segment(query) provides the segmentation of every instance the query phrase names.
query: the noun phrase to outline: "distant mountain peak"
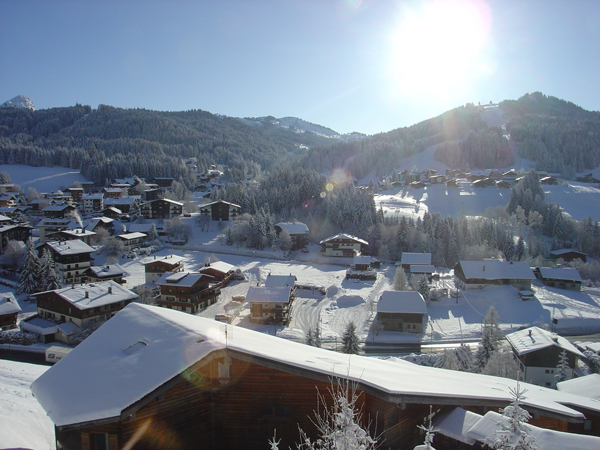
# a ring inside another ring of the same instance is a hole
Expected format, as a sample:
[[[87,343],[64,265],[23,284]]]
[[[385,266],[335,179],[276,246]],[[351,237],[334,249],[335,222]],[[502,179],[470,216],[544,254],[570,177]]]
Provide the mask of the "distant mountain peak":
[[[7,101],[0,105],[0,108],[21,108],[35,110],[33,102],[27,97],[22,95],[18,95],[12,99]]]

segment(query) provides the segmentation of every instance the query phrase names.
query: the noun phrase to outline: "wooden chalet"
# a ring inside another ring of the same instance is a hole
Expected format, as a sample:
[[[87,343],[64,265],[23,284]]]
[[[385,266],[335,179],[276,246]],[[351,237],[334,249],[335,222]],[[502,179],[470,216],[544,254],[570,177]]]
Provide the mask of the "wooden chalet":
[[[183,257],[170,254],[172,255],[156,257],[156,254],[153,258],[147,259],[143,262],[145,273],[145,282],[148,284],[153,284],[160,279],[162,275],[168,272],[173,273],[183,272],[184,268]]]
[[[160,299],[156,301],[157,305],[163,307],[193,314],[198,312],[215,303],[221,291],[219,286],[210,286],[210,283],[215,281],[215,279],[205,274],[188,272],[180,272],[174,273],[166,272],[156,281],[156,285],[160,287]]]
[[[91,254],[96,250],[81,240],[70,240],[68,241],[51,241],[38,246],[38,252],[41,257],[45,249],[49,249],[55,265],[55,269],[63,284],[69,284],[85,282],[85,271],[90,267],[92,259]]]
[[[482,261],[460,261],[455,265],[454,270],[455,280],[462,289],[482,289],[487,286],[508,284],[520,290],[527,291],[531,291],[531,281],[535,279],[535,276],[527,263],[522,261],[515,262],[511,261],[489,260]]]
[[[105,282],[76,285],[50,291],[33,294],[36,298],[37,312],[40,317],[64,323],[71,322],[81,328],[93,323],[106,321],[138,297],[135,293],[112,281],[103,281]]]
[[[325,239],[320,242],[321,247],[321,253],[325,256],[353,257],[365,252],[366,252],[368,246],[368,242],[352,235],[344,234],[339,234]]]
[[[104,198],[121,198],[123,194],[123,188],[115,187],[104,187],[101,192],[104,194]]]
[[[369,256],[354,256],[353,258],[352,265],[353,269],[359,271],[369,271],[371,268],[371,257]]]
[[[583,280],[576,268],[559,268],[539,267],[534,270],[535,276],[542,281],[543,284],[550,287],[555,287],[563,289],[574,290],[580,291]]]
[[[383,331],[394,331],[416,333],[420,334],[423,333],[424,325],[427,321],[427,306],[421,294],[415,291],[384,291],[381,296],[377,304],[377,313],[376,320],[380,322],[383,326]]]
[[[151,219],[171,219],[182,215],[183,209],[183,203],[167,199],[157,199],[140,204],[140,212],[142,216]]]
[[[175,179],[171,177],[154,177],[154,183],[158,185],[161,188],[171,188]]]
[[[508,182],[504,180],[499,180],[497,181],[496,182],[496,187],[499,189],[511,189],[512,187],[512,185]]]
[[[92,194],[83,194],[82,200],[83,208],[84,212],[98,212],[104,209],[104,193],[94,193]]]
[[[287,286],[282,287],[280,286],[260,287],[250,286],[246,295],[246,300],[250,305],[250,322],[255,323],[277,324],[284,325],[288,323],[290,319],[290,311],[293,298],[293,287]]]
[[[235,266],[222,261],[218,261],[206,264],[202,267],[197,272],[208,275],[212,277],[220,282],[221,286],[226,286],[229,282],[233,275],[235,270]]]
[[[556,260],[561,259],[566,262],[570,262],[579,259],[583,262],[587,262],[587,254],[577,250],[573,249],[559,249],[550,251],[550,258]]]
[[[87,244],[90,245],[97,242],[96,238],[96,232],[81,228],[77,229],[70,229],[57,231],[52,237],[53,240],[59,240],[57,241],[66,240],[81,240]]]
[[[70,204],[66,203],[58,202],[49,205],[45,207],[42,211],[44,218],[53,219],[61,219],[72,218],[76,211],[76,208]]]
[[[558,179],[552,176],[546,176],[548,177],[544,177],[539,180],[540,184],[545,185],[558,185],[559,183]]]
[[[118,198],[106,198],[104,201],[104,208],[112,206],[120,210],[124,214],[128,214],[134,209],[138,208],[141,200],[139,195],[131,195]]]
[[[318,437],[313,423],[318,391],[326,397],[332,384],[353,383],[366,426],[388,448],[411,450],[424,439],[417,426],[425,423],[432,408],[438,417],[459,407],[478,413],[507,406],[513,400],[509,389],[514,389],[514,380],[416,365],[402,360],[391,361],[338,353],[297,343],[265,334],[162,308],[132,303],[96,331],[65,358],[42,374],[31,386],[33,394],[54,422],[57,447],[64,450],[101,448],[118,449],[135,440],[135,449],[150,449],[174,445],[182,449],[265,449],[276,428],[280,448],[296,447],[299,425],[312,440]],[[524,383],[520,387],[527,390],[526,409],[535,416],[530,425],[573,432],[582,431],[585,420],[600,417],[599,402],[579,396]],[[599,435],[598,422],[594,422],[590,434]]]
[[[88,283],[94,283],[111,280],[116,282],[120,284],[124,284],[123,276],[127,273],[120,265],[116,264],[111,265],[97,266],[92,266],[87,269],[85,273],[86,279]]]
[[[0,295],[0,329],[2,330],[11,328],[16,326],[18,314],[21,312],[21,308],[17,301],[12,292],[6,292],[1,294]]]
[[[292,246],[291,250],[297,250],[305,247],[309,242],[309,230],[307,225],[303,223],[299,222],[281,222],[275,225],[275,230],[278,236],[285,229],[289,234],[292,242]]]
[[[159,199],[164,192],[162,189],[156,188],[154,189],[148,189],[144,190],[141,194],[144,201],[147,202],[153,201]]]
[[[241,213],[241,207],[238,205],[220,200],[202,205],[199,205],[199,211],[201,215],[208,215],[212,221],[224,221],[235,220]]]
[[[39,242],[45,242],[54,239],[54,234],[59,231],[66,230],[71,230],[80,228],[81,224],[75,219],[71,218],[63,218],[53,219],[45,218],[40,221],[36,226],[38,230],[39,234]]]
[[[123,243],[123,247],[125,251],[130,251],[138,248],[142,246],[148,236],[144,233],[138,232],[133,232],[129,233],[124,233],[115,237]]]
[[[538,327],[531,327],[505,335],[506,339],[511,346],[519,362],[519,372],[522,380],[532,384],[549,387],[554,387],[556,383],[555,376],[562,351],[566,352],[570,369],[567,375],[567,379],[573,379],[578,358],[584,358],[583,354],[572,344],[567,339]]]
[[[28,225],[0,225],[0,254],[4,254],[7,245],[9,241],[17,241],[26,242],[29,238],[31,234],[32,227]]]
[[[114,207],[114,206],[111,206],[104,208],[102,212],[103,216],[108,218],[115,219],[119,219],[122,217],[123,213],[120,209]]]
[[[411,266],[415,266],[419,265],[426,266],[431,266],[431,253],[418,253],[402,252],[400,264],[402,268],[405,272],[410,273]],[[398,265],[398,263],[395,264]]]

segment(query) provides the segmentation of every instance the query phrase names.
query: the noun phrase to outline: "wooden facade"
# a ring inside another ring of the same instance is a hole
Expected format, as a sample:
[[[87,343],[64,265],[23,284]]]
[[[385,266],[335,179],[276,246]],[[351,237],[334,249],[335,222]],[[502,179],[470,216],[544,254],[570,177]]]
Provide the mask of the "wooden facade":
[[[170,255],[160,259],[155,259],[144,263],[146,284],[154,284],[164,273],[169,272],[173,273],[182,272],[184,269],[184,265],[181,257]]]
[[[160,218],[165,219],[171,219],[182,215],[183,203],[178,202],[166,199],[157,199],[141,204],[140,209],[141,215],[150,219]]]
[[[211,277],[203,274],[187,273],[178,273],[165,278],[161,277],[156,283],[160,288],[160,299],[156,300],[155,305],[193,314],[198,312],[215,303],[221,291],[219,286],[210,287],[209,282],[215,280]],[[193,278],[193,282],[188,281]]]
[[[200,205],[200,214],[206,215],[210,216],[211,220],[216,221],[224,221],[235,220],[241,212],[241,207],[235,204],[223,201],[216,201],[208,204]]]
[[[5,225],[0,227],[0,254],[4,254],[4,252],[9,241],[17,241],[26,242],[30,236],[32,227],[28,225]]]

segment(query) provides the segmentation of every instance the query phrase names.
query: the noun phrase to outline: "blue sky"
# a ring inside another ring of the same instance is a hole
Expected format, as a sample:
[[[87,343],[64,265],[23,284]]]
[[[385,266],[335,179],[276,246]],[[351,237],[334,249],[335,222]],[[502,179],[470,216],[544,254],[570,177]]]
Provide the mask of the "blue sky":
[[[461,104],[515,99],[528,92],[541,91],[573,102],[589,110],[600,110],[600,1],[457,0],[451,1],[322,0],[118,1],[52,1],[4,0],[0,2],[0,103],[20,94],[28,96],[38,109],[83,104],[166,110],[200,109],[235,117],[294,116],[344,132],[358,131],[370,134],[407,126],[440,114]]]

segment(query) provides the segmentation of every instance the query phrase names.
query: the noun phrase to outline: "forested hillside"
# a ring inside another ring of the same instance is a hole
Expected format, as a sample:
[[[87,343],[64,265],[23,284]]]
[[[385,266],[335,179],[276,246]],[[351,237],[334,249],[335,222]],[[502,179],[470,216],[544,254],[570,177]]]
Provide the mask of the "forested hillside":
[[[181,158],[197,157],[201,171],[211,164],[217,163],[229,166],[232,178],[243,178],[246,174],[255,175],[296,157],[302,150],[296,143],[309,146],[329,141],[311,133],[298,134],[279,127],[262,129],[245,125],[237,119],[219,116],[199,110],[180,112],[161,112],[138,109],[123,109],[102,105],[95,111],[88,106],[77,106],[34,111],[22,109],[0,109],[0,164],[23,164],[35,166],[59,165],[77,169],[94,182],[103,184],[106,180],[135,175],[143,177],[167,176],[185,180],[193,176],[182,163]]]

